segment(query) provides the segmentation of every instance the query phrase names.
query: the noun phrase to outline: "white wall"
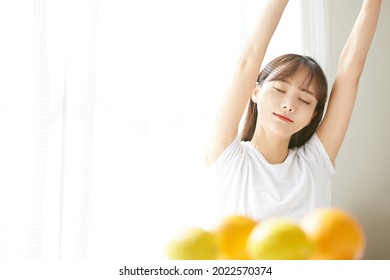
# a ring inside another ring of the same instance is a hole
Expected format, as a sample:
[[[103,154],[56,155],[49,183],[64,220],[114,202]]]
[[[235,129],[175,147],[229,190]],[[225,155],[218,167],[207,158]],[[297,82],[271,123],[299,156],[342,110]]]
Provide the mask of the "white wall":
[[[390,139],[390,127],[389,123],[390,117],[390,94],[389,90],[390,40],[389,32],[390,20],[390,1],[382,0],[382,6],[381,15],[376,34],[367,59],[365,68],[362,76],[357,100],[354,112],[347,135],[337,160],[337,173],[333,181],[332,202],[334,206],[340,206],[352,212],[361,222],[365,230],[367,238],[367,247],[364,259],[390,259],[390,151],[389,147]],[[350,0],[341,1],[337,0],[329,0],[329,30],[330,64],[329,83],[332,84],[336,71],[339,54],[360,8],[362,1]]]

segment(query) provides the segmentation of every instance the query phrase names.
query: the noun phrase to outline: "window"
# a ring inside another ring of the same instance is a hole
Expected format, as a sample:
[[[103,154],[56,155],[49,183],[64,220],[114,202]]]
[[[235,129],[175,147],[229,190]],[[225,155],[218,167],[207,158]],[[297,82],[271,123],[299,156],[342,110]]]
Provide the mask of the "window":
[[[203,149],[219,99],[224,92],[248,34],[262,3],[254,0],[236,1],[190,1],[168,0],[127,1],[123,0],[37,1],[21,5],[8,0],[0,3],[0,35],[6,43],[0,45],[0,68],[2,80],[0,84],[0,166],[3,174],[0,178],[0,247],[0,258],[56,258],[67,259],[142,258],[153,259],[163,258],[163,248],[168,237],[182,226],[210,226],[211,187],[203,157]],[[313,12],[302,9],[302,2],[294,1],[289,4],[271,44],[265,61],[285,52],[309,52],[303,33],[302,22]]]

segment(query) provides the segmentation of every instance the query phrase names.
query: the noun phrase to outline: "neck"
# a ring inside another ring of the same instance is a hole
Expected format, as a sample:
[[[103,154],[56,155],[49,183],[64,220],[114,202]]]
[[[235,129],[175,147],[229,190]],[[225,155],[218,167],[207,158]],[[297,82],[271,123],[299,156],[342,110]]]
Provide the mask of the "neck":
[[[251,144],[260,152],[268,163],[273,164],[279,164],[285,161],[288,155],[288,150],[289,138],[282,138],[262,132],[256,130],[255,134],[251,140]]]

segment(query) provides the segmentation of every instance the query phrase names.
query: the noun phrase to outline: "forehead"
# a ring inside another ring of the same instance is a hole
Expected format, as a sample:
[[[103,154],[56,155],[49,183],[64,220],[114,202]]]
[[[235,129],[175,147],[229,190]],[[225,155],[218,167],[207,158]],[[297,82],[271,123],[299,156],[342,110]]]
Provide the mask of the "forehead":
[[[303,66],[298,69],[295,69],[295,71],[289,71],[290,69],[286,69],[286,67],[281,66],[273,71],[266,80],[267,82],[276,81],[280,81],[289,84],[291,84],[313,95],[318,99],[318,94],[316,86],[316,80],[313,73],[310,72],[307,68]]]

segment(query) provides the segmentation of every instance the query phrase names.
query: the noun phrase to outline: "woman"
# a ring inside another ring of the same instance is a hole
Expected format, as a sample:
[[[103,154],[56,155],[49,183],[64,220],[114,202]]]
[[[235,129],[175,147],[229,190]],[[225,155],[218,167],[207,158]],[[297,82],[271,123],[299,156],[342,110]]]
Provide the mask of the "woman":
[[[284,0],[268,0],[246,45],[235,72],[230,86],[218,111],[214,128],[206,150],[207,162],[216,170],[220,189],[219,195],[223,203],[223,214],[244,214],[258,220],[274,216],[283,216],[299,219],[309,210],[326,205],[327,188],[334,173],[335,161],[349,124],[361,75],[367,54],[375,32],[380,10],[381,0],[365,0],[349,37],[343,49],[339,60],[338,71],[332,88],[328,106],[325,115],[323,115],[327,94],[327,84],[325,76],[320,67],[312,58],[293,54],[284,55],[273,60],[258,74],[262,62],[269,43],[288,1]],[[245,127],[239,136],[239,124],[244,112],[247,107]]]

